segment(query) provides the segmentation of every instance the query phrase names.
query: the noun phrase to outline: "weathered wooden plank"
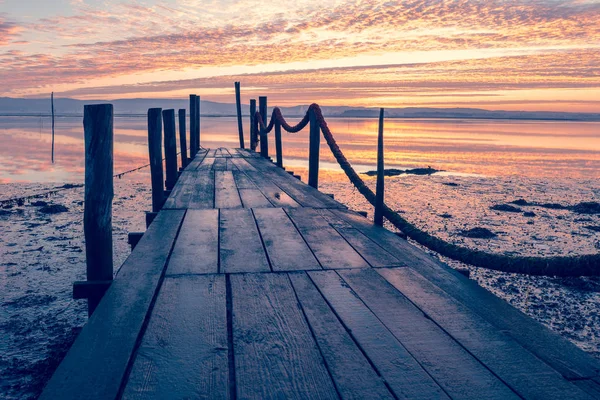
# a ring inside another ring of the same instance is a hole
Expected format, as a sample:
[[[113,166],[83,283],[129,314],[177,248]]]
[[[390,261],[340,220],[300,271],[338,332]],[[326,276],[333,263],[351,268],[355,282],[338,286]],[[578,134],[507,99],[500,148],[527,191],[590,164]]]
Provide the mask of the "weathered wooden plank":
[[[574,380],[573,383],[589,395],[594,399],[600,399],[600,384],[592,379],[585,379],[581,380]]]
[[[166,273],[167,275],[188,274],[201,274],[218,273],[218,268],[219,258],[218,249],[219,243],[218,239],[219,233],[219,210],[188,210],[173,250]]]
[[[273,206],[260,190],[256,189],[239,189],[239,193],[242,200],[243,208],[272,208]]]
[[[234,179],[233,175],[231,171],[215,171],[215,208],[242,208],[242,203]]]
[[[220,212],[220,267],[222,273],[251,272],[270,271],[269,265],[254,218],[250,209],[222,209]]]
[[[217,150],[218,149],[209,149],[208,152],[207,157],[210,157],[214,158],[216,154]]]
[[[273,270],[278,271],[308,270],[321,269],[320,265],[305,242],[300,234],[283,209],[277,208],[253,209],[253,211]]]
[[[270,202],[276,207],[301,207],[298,203],[278,186],[259,172],[244,159],[233,159],[233,161],[240,171],[245,173],[245,174],[259,189]]]
[[[185,170],[180,176],[173,190],[163,206],[164,209],[170,209],[187,208],[190,201],[193,195],[194,185],[197,173],[194,171],[189,171]]]
[[[311,327],[322,354],[326,361],[330,373],[342,398],[347,399],[392,399],[393,397],[382,380],[377,374],[325,301],[315,286],[305,273],[290,273],[290,278],[304,313]]]
[[[522,347],[508,336],[500,332],[493,326],[420,275],[409,268],[401,269],[383,269],[380,274],[407,297],[482,363],[520,395],[525,398],[566,399],[588,398],[571,383],[567,381],[557,372]],[[377,297],[383,301],[381,290],[377,290]],[[374,280],[371,273],[368,278]]]
[[[206,159],[209,152],[208,150],[200,149],[198,152],[192,159],[186,168],[186,170],[191,171],[196,170],[204,161]]]
[[[183,210],[164,210],[159,213],[134,250],[122,266],[117,277],[104,296],[96,310],[82,330],[64,359],[48,383],[40,398],[49,400],[60,399],[111,399],[116,398],[124,375],[144,321],[148,315],[151,302],[156,293],[168,258],[184,214]]]
[[[350,287],[379,319],[444,390],[452,398],[475,399],[515,399],[519,398],[516,394],[454,340],[383,278],[373,269],[339,271],[339,274]]]
[[[227,156],[230,158],[226,158],[226,170],[228,171],[232,171],[237,170],[237,168],[233,162],[232,157],[233,156]]]
[[[216,156],[214,163],[213,168],[215,171],[226,171],[227,169],[227,161],[225,158]]]
[[[351,268],[361,268],[370,267],[367,263],[344,239],[316,210],[307,208],[291,208],[286,211],[306,241],[321,265],[326,269]]]
[[[404,264],[388,252],[361,232],[347,223],[343,223],[328,209],[317,210],[354,248],[371,266],[376,268],[385,267],[400,266]]]
[[[188,398],[205,399],[229,399],[229,382],[226,295],[225,275],[206,275],[204,276],[189,276],[165,279],[135,360],[122,399],[184,399]]]
[[[309,271],[309,275],[329,304],[382,377],[398,398],[415,399],[433,399],[448,398],[444,392],[402,345],[398,340],[365,305],[360,299],[334,271]]]
[[[305,207],[322,208],[346,208],[342,204],[321,193],[317,190],[291,177],[283,170],[277,167],[273,164],[263,159],[247,158],[246,160],[258,170],[262,171],[264,176],[271,180],[285,191],[300,204]]]
[[[230,276],[232,296],[232,320],[237,396],[241,399],[338,399],[337,393],[305,319],[300,308],[288,278],[285,274],[241,274]]]
[[[449,267],[435,260],[423,252],[387,230],[374,225],[364,218],[351,212],[334,210],[333,213],[348,221],[368,236],[385,247],[393,255],[412,267],[427,279],[442,289],[451,296],[470,308],[497,328],[513,337],[517,342],[558,371],[567,379],[577,379],[594,377],[600,375],[600,362],[584,352],[571,343],[537,322],[486,290]]]
[[[204,171],[201,173],[197,173],[196,179],[192,187],[192,195],[187,206],[191,209],[210,209],[214,208],[215,190],[215,176],[214,178],[215,171]]]

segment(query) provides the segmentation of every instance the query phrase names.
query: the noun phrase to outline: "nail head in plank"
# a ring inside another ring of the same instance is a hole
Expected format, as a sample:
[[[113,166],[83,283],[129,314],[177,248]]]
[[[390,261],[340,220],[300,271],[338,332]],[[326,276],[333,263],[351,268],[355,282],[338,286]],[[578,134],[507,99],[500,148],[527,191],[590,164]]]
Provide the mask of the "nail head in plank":
[[[121,268],[118,275],[59,366],[42,393],[40,399],[99,399],[116,398],[119,389],[139,334],[160,281],[168,257],[184,214],[183,210],[163,210],[158,215]]]
[[[219,210],[188,210],[184,220],[170,259],[166,274],[168,275],[185,274],[201,274],[218,273],[218,244],[219,214]]]
[[[241,399],[309,399],[338,399],[337,394],[306,321],[303,316],[288,278],[285,274],[238,274],[230,276],[231,283],[233,312],[233,338],[237,392],[237,397]]]
[[[326,269],[351,268],[363,268],[369,266],[365,260],[352,248],[334,228],[330,226],[326,220],[315,210],[307,208],[294,208],[286,211],[291,218],[315,255],[322,266]]]
[[[270,271],[269,265],[254,218],[250,209],[222,209],[220,212],[220,264],[222,273],[255,272]]]
[[[339,276],[335,271],[309,271],[309,275],[331,307],[343,323],[383,378],[398,398],[417,399],[449,399],[436,383],[423,369],[401,344],[365,305],[360,299]]]
[[[122,398],[128,399],[204,398],[221,399],[229,399],[229,379],[225,275],[205,275],[173,278],[166,278],[160,292],[146,331],[139,348]]]
[[[268,208],[266,209],[254,209],[253,211],[272,267],[274,271],[310,270],[321,269],[320,265],[288,216],[281,208]]]
[[[330,308],[312,282],[305,273],[289,273],[290,278],[304,313],[310,325],[329,370],[342,398],[347,399],[393,399],[384,382],[371,366],[366,358]]]

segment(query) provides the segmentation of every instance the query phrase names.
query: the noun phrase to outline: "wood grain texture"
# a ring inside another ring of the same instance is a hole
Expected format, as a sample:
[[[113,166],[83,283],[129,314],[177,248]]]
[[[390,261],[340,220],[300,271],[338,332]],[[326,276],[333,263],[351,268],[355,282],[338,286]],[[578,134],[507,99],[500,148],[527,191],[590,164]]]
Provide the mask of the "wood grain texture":
[[[519,399],[516,394],[454,340],[383,278],[373,269],[339,271],[339,274],[350,287],[418,362],[451,398],[472,399]]]
[[[266,209],[254,209],[253,212],[259,228],[273,271],[282,271],[305,270],[321,269],[320,265],[305,242],[302,237],[285,212],[279,208],[268,208]]]
[[[224,275],[203,275],[165,279],[143,339],[141,343],[123,394],[123,399],[229,399],[229,380],[226,305],[226,287]]]
[[[220,216],[220,264],[222,273],[254,272],[271,271],[251,209],[222,209]]]
[[[159,212],[164,202],[164,187],[162,147],[162,109],[158,108],[153,108],[148,110],[148,136],[149,156],[151,176],[152,192],[152,212]]]
[[[312,282],[305,273],[290,273],[290,278],[304,313],[309,323],[338,391],[343,399],[392,399],[393,397],[385,385],[383,380],[371,366],[366,358],[335,315]]]
[[[286,211],[307,243],[323,268],[327,269],[350,268],[361,268],[370,267],[367,263],[344,239],[316,210],[305,208],[293,208]]]
[[[168,275],[187,274],[203,274],[218,273],[219,257],[218,251],[219,245],[219,210],[189,210],[186,215],[179,234],[170,259],[166,274]]]
[[[381,275],[406,296],[450,335],[522,397],[527,398],[562,399],[588,398],[572,384],[564,379],[561,375],[521,346],[507,335],[500,332],[492,325],[452,298],[439,288],[409,268],[381,270]]]
[[[449,267],[433,259],[428,255],[387,230],[373,225],[368,220],[351,212],[334,210],[333,213],[351,223],[365,234],[382,245],[405,265],[409,265],[431,282],[438,286],[455,299],[468,307],[497,328],[506,333],[531,352],[558,371],[567,379],[576,379],[596,377],[600,374],[600,362],[578,348],[574,345],[486,290]]]
[[[215,171],[215,208],[241,208],[242,204],[234,178],[232,171]]]
[[[124,375],[144,321],[150,312],[149,307],[156,292],[169,255],[185,212],[180,210],[166,210],[160,212],[124,264],[96,310],[82,330],[64,359],[46,386],[40,398],[44,400],[66,399],[99,400],[116,398]]]
[[[177,163],[176,129],[175,114],[173,109],[163,110],[164,136],[165,164],[165,172],[166,181],[165,185],[167,190],[172,190],[175,185],[178,176]]]
[[[447,399],[448,397],[432,378],[425,371],[397,339],[365,305],[360,299],[339,276],[335,271],[311,271],[307,273],[314,282],[323,296],[371,362],[398,398],[413,399]]]
[[[233,310],[233,339],[237,388],[237,398],[244,399],[338,399],[336,391],[306,321],[303,316],[288,278],[285,274],[241,274],[230,276],[231,282]]]

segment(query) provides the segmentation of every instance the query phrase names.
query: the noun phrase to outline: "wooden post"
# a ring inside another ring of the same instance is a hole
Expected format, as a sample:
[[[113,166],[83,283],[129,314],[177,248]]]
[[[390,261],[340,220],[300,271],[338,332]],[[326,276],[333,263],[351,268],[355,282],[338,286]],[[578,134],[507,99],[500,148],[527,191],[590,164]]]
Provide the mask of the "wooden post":
[[[195,129],[196,120],[195,95],[191,94],[189,97],[190,121],[190,159],[193,159],[196,153],[196,127]]]
[[[196,125],[195,123],[196,129],[196,153],[198,152],[201,147],[200,132],[201,125],[200,110],[200,96],[196,96],[195,98],[196,116]]]
[[[254,151],[256,150],[257,140],[256,136],[257,134],[255,127],[255,119],[254,121],[256,110],[256,100],[251,98],[250,103],[250,130],[251,130],[250,134],[251,150]]]
[[[51,95],[51,118],[52,136],[52,140],[51,159],[52,163],[54,163],[54,159],[55,139],[55,118],[54,97],[54,92],[52,92]]]
[[[384,118],[384,109],[381,107],[379,118],[378,143],[377,152],[377,172],[376,195],[374,215],[374,222],[376,225],[383,226],[384,195],[384,144],[383,140]]]
[[[241,102],[240,83],[241,82],[235,82],[236,104],[237,113],[237,117],[239,136],[239,144],[241,149],[244,149],[244,138],[242,118]]]
[[[263,134],[263,130],[259,128],[260,136],[260,148],[261,156],[268,159],[268,137],[266,133]],[[259,111],[264,125],[267,125],[267,96],[259,96]]]
[[[179,109],[178,112],[179,124],[180,146],[181,160],[182,168],[186,167],[188,163],[187,153],[186,132],[186,109]]]
[[[87,281],[112,281],[113,277],[112,215],[113,185],[113,106],[110,104],[84,105],[85,166],[84,228],[86,251]],[[105,292],[101,291],[88,297],[88,311],[91,316]]]
[[[152,187],[152,212],[159,212],[162,207],[164,200],[163,170],[162,155],[162,108],[152,108],[148,110],[148,139],[150,166]]]
[[[162,112],[164,127],[164,138],[165,160],[166,180],[165,185],[167,190],[172,190],[176,183],[177,179],[177,160],[176,137],[176,132],[175,113],[173,109],[163,110]]]
[[[275,121],[274,124],[275,143],[276,147],[276,165],[281,168],[283,168],[282,153],[282,144],[281,129],[281,125],[279,121]]]
[[[320,140],[320,127],[315,112],[311,109],[309,113],[310,123],[309,152],[309,170],[308,185],[316,189],[318,188],[319,162]]]

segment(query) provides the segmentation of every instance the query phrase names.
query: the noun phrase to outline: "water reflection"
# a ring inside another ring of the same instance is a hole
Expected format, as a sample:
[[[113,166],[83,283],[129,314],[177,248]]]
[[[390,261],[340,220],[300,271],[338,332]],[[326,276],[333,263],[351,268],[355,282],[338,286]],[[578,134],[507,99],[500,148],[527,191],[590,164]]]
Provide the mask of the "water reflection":
[[[405,168],[423,167],[428,165],[451,172],[490,175],[509,175],[516,174],[534,177],[553,177],[596,178],[600,176],[600,122],[565,122],[426,119],[420,120],[388,119],[385,126],[386,140],[386,163],[388,167]],[[50,119],[36,117],[0,117],[0,182],[75,182],[83,180],[84,164],[83,131],[81,118],[58,118],[56,122],[56,164],[50,163]],[[377,121],[373,119],[339,119],[331,118],[327,120],[338,142],[349,159],[362,170],[374,168],[376,162],[375,145]],[[115,117],[115,173],[148,163],[146,121],[144,117]],[[201,120],[201,142],[204,147],[234,147],[238,145],[236,118],[207,118]],[[296,134],[284,134],[284,162],[291,166],[305,166],[308,153],[307,131]],[[322,167],[336,169],[336,163],[323,140],[322,145]],[[274,152],[273,138],[270,134],[270,150]],[[246,119],[245,134],[248,139],[248,128]]]

